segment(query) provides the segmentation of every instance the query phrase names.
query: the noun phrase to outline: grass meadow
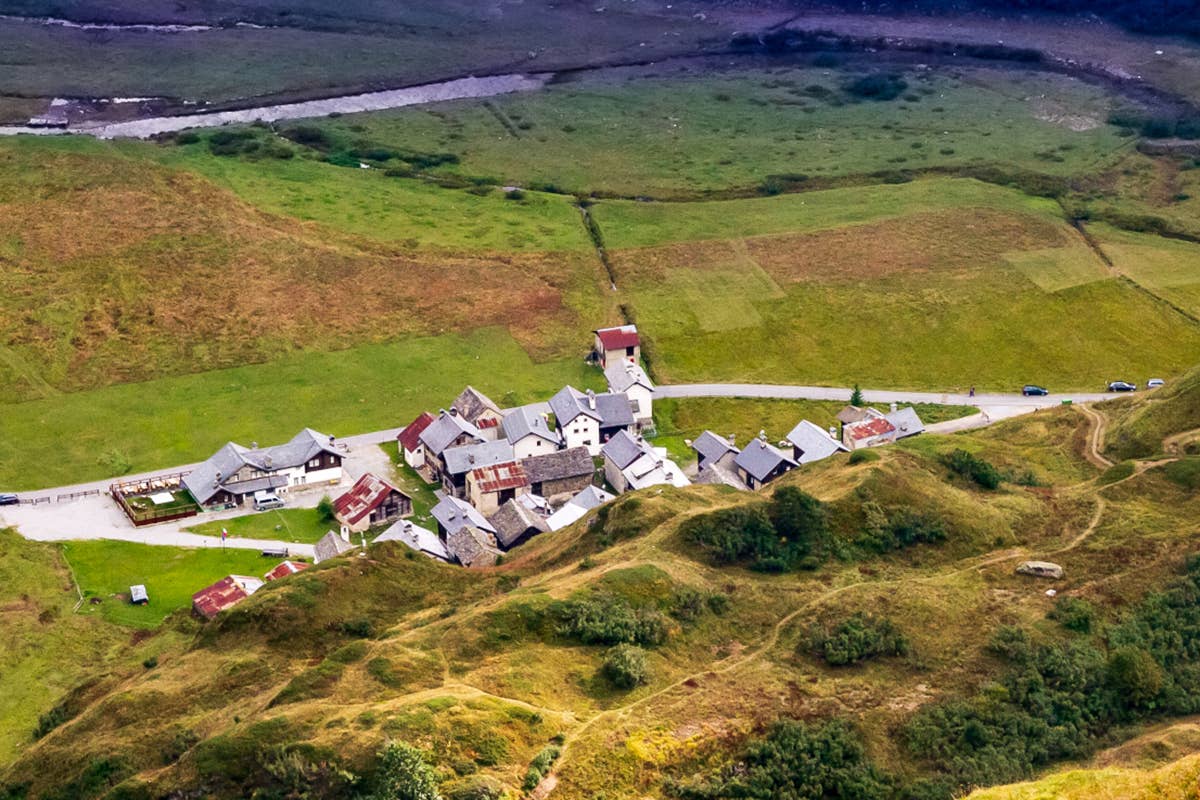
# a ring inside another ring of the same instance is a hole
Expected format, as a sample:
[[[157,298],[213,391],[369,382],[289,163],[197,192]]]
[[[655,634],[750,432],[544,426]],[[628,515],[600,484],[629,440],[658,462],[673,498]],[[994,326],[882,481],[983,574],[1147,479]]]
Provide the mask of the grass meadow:
[[[322,521],[316,509],[306,508],[282,508],[228,519],[212,521],[190,527],[186,530],[202,535],[219,536],[224,529],[230,538],[240,538],[261,539],[310,544],[314,544],[330,530],[337,527],[337,523]]]
[[[904,73],[909,90],[892,102],[854,101],[842,88],[857,73],[859,62],[852,60],[841,70],[795,64],[766,67],[758,60],[737,69],[706,63],[687,62],[569,80],[533,94],[448,102],[427,107],[348,115],[316,123],[347,145],[358,141],[459,155],[460,163],[442,170],[530,186],[553,185],[570,192],[665,196],[759,186],[769,174],[802,174],[819,179],[897,169],[964,167],[988,163],[1058,175],[1094,172],[1108,165],[1130,146],[1106,120],[1112,102],[1102,89],[1060,76],[984,69],[921,70]]]

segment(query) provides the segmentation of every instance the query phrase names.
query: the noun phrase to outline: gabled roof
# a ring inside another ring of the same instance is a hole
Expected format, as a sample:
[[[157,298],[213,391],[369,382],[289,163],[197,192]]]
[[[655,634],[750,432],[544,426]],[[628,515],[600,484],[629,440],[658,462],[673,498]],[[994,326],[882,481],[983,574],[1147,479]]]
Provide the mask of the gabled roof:
[[[336,557],[354,549],[354,545],[343,539],[339,533],[330,530],[314,545],[314,562],[316,563]]]
[[[609,365],[604,372],[610,392],[626,392],[634,386],[640,386],[651,391],[655,388],[649,377],[641,366],[627,358]]]
[[[915,411],[912,407],[902,407],[884,416],[886,420],[893,425],[897,432],[896,438],[900,439],[919,434],[925,430],[925,426]]]
[[[468,385],[453,402],[451,407],[457,411],[459,416],[476,425],[479,419],[485,412],[490,411],[497,415],[502,413],[498,405],[485,395],[473,387]]]
[[[514,499],[509,499],[489,518],[496,532],[496,540],[502,548],[508,549],[528,534],[545,532],[549,530],[545,519],[531,511]]]
[[[502,423],[502,429],[508,442],[514,444],[529,436],[536,436],[556,446],[562,444],[562,437],[558,432],[550,429],[545,417],[530,406],[521,406],[510,411],[505,417]]]
[[[461,475],[475,469],[513,460],[515,451],[506,439],[485,442],[446,449],[442,455],[446,465],[447,472],[452,475]]]
[[[605,459],[612,462],[618,470],[623,470],[643,455],[650,452],[650,447],[623,429],[610,438],[600,450]]]
[[[446,496],[431,510],[431,514],[439,524],[448,534],[466,526],[473,526],[490,533],[495,533],[493,526],[472,506],[466,502],[452,496]]]
[[[736,465],[757,480],[764,481],[783,463],[792,467],[798,466],[796,462],[788,455],[760,437],[747,445],[734,460]]]
[[[497,546],[495,536],[491,533],[483,531],[473,526],[467,525],[447,535],[446,547],[449,554],[465,567],[480,566],[493,566],[501,553]]]
[[[331,437],[306,427],[288,442],[284,444],[265,448],[247,448],[232,442],[226,444],[212,456],[183,478],[183,484],[198,502],[203,505],[224,488],[230,488],[230,478],[245,465],[260,471],[269,473],[300,466],[324,452],[340,457],[341,453],[331,445]],[[275,488],[278,484],[268,484],[251,487],[247,481],[236,486],[237,494],[244,494],[264,488]]]
[[[729,440],[706,429],[692,444],[692,449],[696,451],[701,468],[710,463],[718,461],[727,454],[741,452]]]
[[[606,351],[611,350],[624,349],[628,347],[635,347],[639,345],[640,339],[635,325],[624,325],[622,326],[598,329],[594,331]]]
[[[852,405],[847,405],[836,414],[836,419],[843,424],[848,424],[860,421],[868,417],[868,413],[866,409]]]
[[[546,523],[550,530],[556,531],[566,527],[583,517],[588,511],[614,499],[615,496],[596,486],[590,486],[577,494],[566,504],[547,519]]]
[[[420,435],[436,418],[428,412],[423,412],[403,429],[397,437],[401,447],[405,450],[412,452],[416,450],[420,443]]]
[[[403,520],[395,523],[373,540],[373,544],[389,541],[400,541],[409,547],[430,557],[447,562],[450,558],[444,544],[435,532],[418,525],[407,520]]]
[[[491,493],[528,486],[529,481],[523,468],[515,460],[503,463],[477,468],[470,472],[468,479],[474,482],[480,491],[486,493]]]
[[[555,415],[559,428],[564,427],[580,415],[585,415],[597,421],[602,428],[634,425],[635,421],[628,396],[623,393],[609,393],[597,394],[593,392],[583,393],[570,386],[566,386],[550,399],[549,404]]]
[[[333,502],[336,518],[352,526],[367,516],[375,509],[386,502],[393,492],[408,497],[405,493],[386,481],[370,473],[364,473],[348,491],[336,498]]]
[[[846,452],[849,448],[830,436],[828,432],[808,420],[803,420],[792,429],[787,436],[787,441],[801,452],[797,462],[802,464],[809,463],[826,458],[839,451]]]
[[[685,477],[679,467],[662,453],[650,452],[645,453],[621,471],[629,487],[635,490],[657,485],[667,485],[682,487],[690,485],[690,481]]]
[[[301,562],[285,560],[264,575],[266,581],[276,580],[302,571],[310,566],[305,562]]]
[[[439,416],[420,433],[419,438],[426,449],[436,457],[441,455],[460,435],[467,434],[478,442],[483,442],[484,438],[476,427],[456,413],[451,413],[443,410],[439,412]]]
[[[192,598],[194,610],[206,618],[211,619],[221,612],[235,605],[250,596],[262,586],[264,582],[254,577],[230,575],[194,594]]]
[[[554,452],[532,456],[520,461],[531,484],[580,477],[593,474],[595,470],[591,455],[586,447],[581,446]]]
[[[885,417],[870,417],[860,421],[846,426],[845,430],[855,441],[883,435],[894,432],[896,427]]]

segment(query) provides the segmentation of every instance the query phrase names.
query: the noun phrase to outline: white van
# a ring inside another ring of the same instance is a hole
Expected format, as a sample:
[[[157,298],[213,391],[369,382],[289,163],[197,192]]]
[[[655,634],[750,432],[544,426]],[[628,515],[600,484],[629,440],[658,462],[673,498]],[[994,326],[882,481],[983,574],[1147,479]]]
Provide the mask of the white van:
[[[265,490],[261,490],[254,493],[253,502],[255,510],[260,511],[281,508],[284,506],[284,502],[278,495],[273,492]]]

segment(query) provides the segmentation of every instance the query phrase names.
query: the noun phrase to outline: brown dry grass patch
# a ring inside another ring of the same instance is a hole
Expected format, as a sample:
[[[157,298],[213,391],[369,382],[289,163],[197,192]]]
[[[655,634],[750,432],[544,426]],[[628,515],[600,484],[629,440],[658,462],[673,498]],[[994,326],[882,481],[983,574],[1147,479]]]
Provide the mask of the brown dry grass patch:
[[[409,334],[460,332],[487,326],[506,326],[537,356],[558,352],[581,323],[563,297],[590,267],[581,256],[535,254],[436,254],[360,240],[319,225],[266,214],[198,176],[117,158],[61,154],[33,160],[18,150],[0,154],[0,346],[14,347],[58,388],[73,389],[261,361],[296,348],[337,348]]]

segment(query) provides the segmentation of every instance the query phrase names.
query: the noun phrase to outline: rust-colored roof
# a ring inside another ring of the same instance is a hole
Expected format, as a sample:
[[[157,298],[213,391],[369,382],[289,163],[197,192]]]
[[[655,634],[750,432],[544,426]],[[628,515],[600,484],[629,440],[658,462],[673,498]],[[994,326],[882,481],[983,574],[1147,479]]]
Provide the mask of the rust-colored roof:
[[[892,432],[896,429],[891,422],[884,418],[880,417],[853,424],[847,427],[852,438],[856,440],[870,438]]]
[[[622,350],[628,347],[636,347],[641,343],[635,327],[630,325],[620,327],[600,329],[595,332],[605,350]]]
[[[527,486],[529,482],[523,467],[518,463],[514,461],[478,468],[471,472],[471,478],[479,487],[480,491],[490,493]]]
[[[420,443],[419,437],[426,427],[434,421],[435,417],[428,412],[423,412],[399,433],[397,437],[402,449],[412,452],[416,450]]]
[[[480,429],[486,429],[496,427],[500,425],[500,420],[492,418],[478,418],[475,423],[476,427]]]
[[[235,576],[230,575],[198,592],[193,595],[193,610],[208,619],[214,618],[218,613],[235,605],[248,597],[254,590],[248,591],[243,585],[244,581]],[[257,589],[256,585],[252,588]]]
[[[309,567],[309,563],[285,560],[268,572],[264,576],[267,581],[276,580],[301,571]]]
[[[377,507],[385,502],[392,492],[405,494],[389,483],[371,473],[366,473],[358,479],[351,489],[333,501],[335,513],[338,519],[351,525],[355,524]]]

